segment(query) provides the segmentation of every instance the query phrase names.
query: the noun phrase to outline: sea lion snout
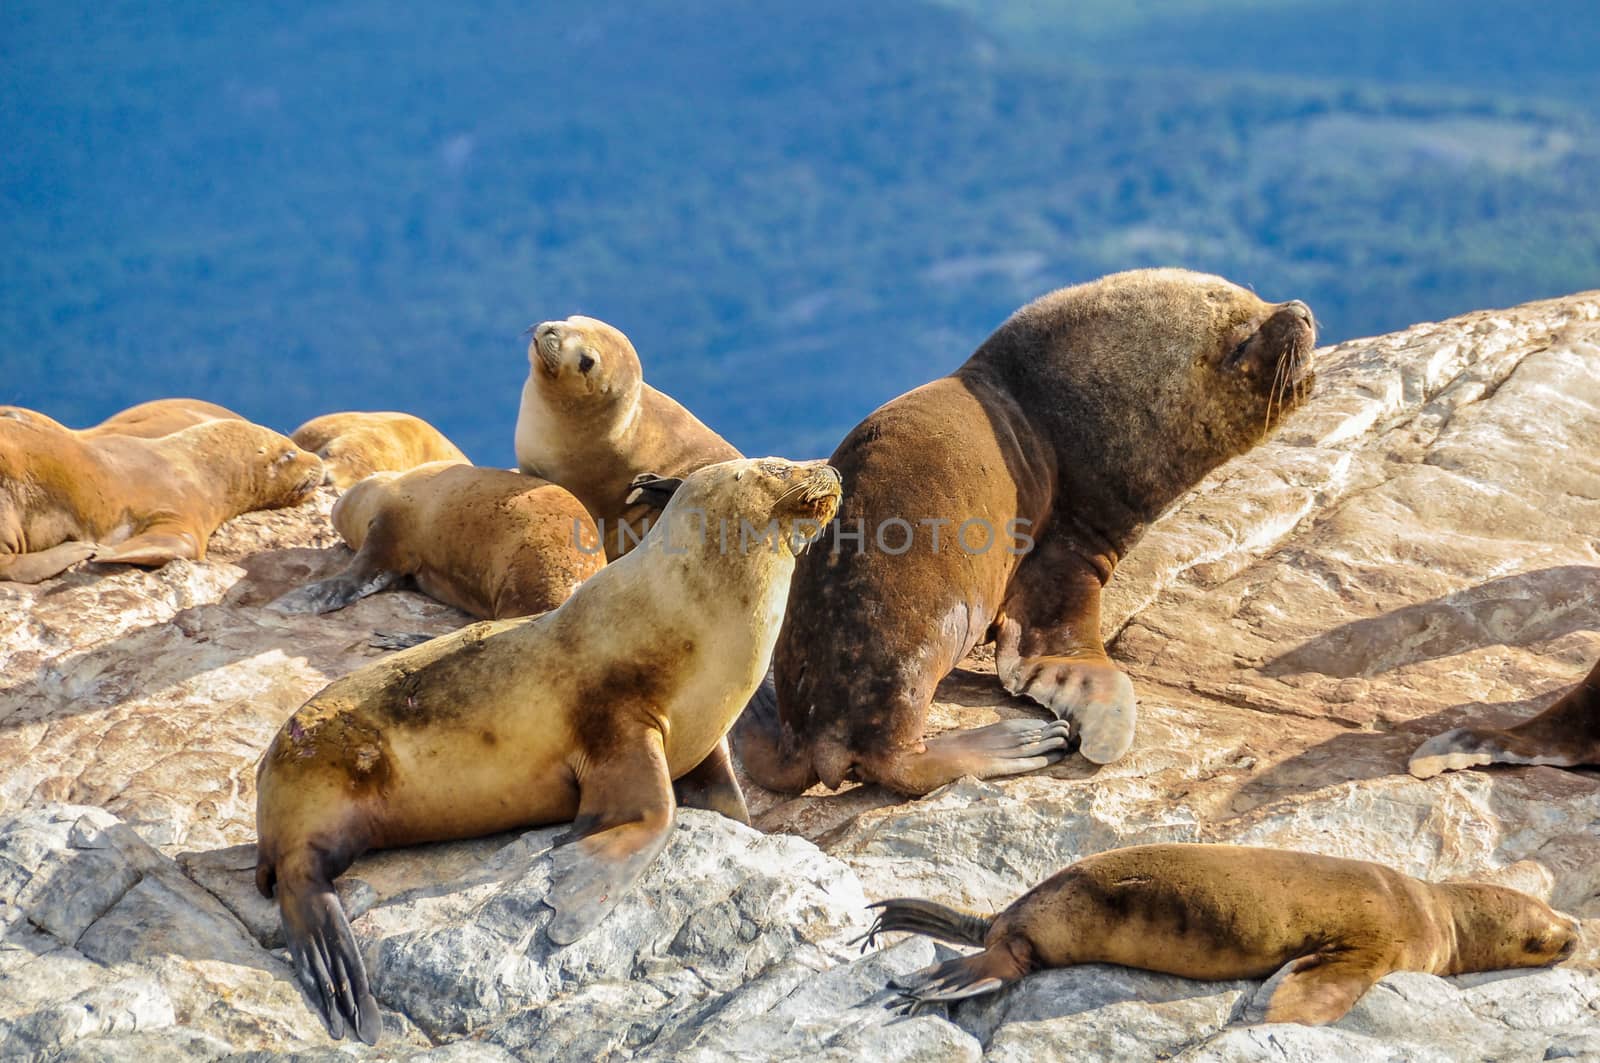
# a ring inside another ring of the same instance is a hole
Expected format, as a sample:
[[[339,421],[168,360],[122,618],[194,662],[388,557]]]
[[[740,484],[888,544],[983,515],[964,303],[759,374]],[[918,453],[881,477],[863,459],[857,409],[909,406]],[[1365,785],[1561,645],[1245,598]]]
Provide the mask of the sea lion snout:
[[[559,372],[562,360],[562,352],[565,336],[565,327],[563,322],[547,321],[535,326],[533,331],[534,337],[529,350],[530,360],[543,368],[546,373],[554,375]]]

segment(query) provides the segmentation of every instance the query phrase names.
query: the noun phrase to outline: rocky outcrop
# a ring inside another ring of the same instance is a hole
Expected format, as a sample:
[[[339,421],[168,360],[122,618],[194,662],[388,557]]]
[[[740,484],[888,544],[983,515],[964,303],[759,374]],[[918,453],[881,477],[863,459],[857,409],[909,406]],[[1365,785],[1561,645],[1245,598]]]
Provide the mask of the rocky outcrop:
[[[289,587],[336,572],[348,557],[325,520],[330,495],[297,510],[245,515],[218,532],[206,563],[175,562],[156,572],[87,568],[35,587],[0,587],[0,1058],[131,1059],[293,1053],[297,1058],[894,1059],[1176,1058],[1186,1060],[1600,1057],[1600,773],[1536,767],[1464,772],[1419,782],[1405,774],[1405,757],[1425,736],[1474,719],[1500,726],[1538,711],[1600,658],[1600,293],[1432,324],[1319,352],[1316,396],[1266,444],[1218,473],[1154,526],[1111,584],[1106,625],[1142,701],[1139,740],[1127,759],[1099,770],[1075,758],[1034,777],[957,784],[912,803],[868,786],[791,798],[751,791],[758,831],[688,810],[659,861],[595,934],[559,951],[543,935],[551,830],[370,855],[340,882],[384,1012],[385,1042],[376,1049],[330,1043],[291,979],[272,908],[253,888],[253,763],[285,716],[326,682],[380,655],[373,632],[447,632],[466,618],[410,592],[379,594],[326,617],[281,617],[260,606]],[[1326,1029],[1259,1025],[1259,984],[1199,983],[1101,966],[1043,973],[998,996],[903,1019],[883,1007],[885,981],[951,952],[918,938],[862,955],[851,942],[867,927],[866,900],[910,893],[979,909],[997,908],[1062,864],[1108,847],[1157,840],[1233,841],[1376,859],[1423,878],[1478,877],[1526,888],[1586,921],[1580,957],[1557,969],[1448,978],[1396,973]],[[933,723],[967,726],[1035,710],[1002,694],[981,651],[942,685]]]

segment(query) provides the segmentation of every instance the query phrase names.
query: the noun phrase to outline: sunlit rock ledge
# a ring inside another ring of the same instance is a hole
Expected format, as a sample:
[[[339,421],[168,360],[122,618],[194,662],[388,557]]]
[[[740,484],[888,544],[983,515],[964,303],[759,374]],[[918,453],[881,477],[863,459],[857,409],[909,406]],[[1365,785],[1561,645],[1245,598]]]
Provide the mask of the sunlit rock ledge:
[[[410,592],[380,594],[330,616],[281,618],[260,606],[294,584],[333,573],[348,556],[327,523],[328,494],[297,510],[248,515],[222,528],[205,563],[74,572],[36,587],[0,584],[0,1058],[199,1060],[291,1052],[298,1058],[883,1060],[1175,1058],[1184,1060],[1600,1057],[1600,771],[1513,768],[1411,779],[1405,757],[1425,736],[1474,719],[1501,725],[1537,712],[1600,658],[1600,293],[1587,293],[1350,342],[1319,352],[1316,394],[1267,444],[1221,470],[1153,527],[1112,581],[1105,624],[1142,701],[1139,740],[1127,759],[1096,771],[1077,758],[1034,777],[955,784],[913,803],[868,786],[792,798],[751,790],[758,832],[708,813],[686,811],[662,859],[594,935],[558,951],[543,936],[552,829],[370,856],[340,882],[386,1017],[379,1048],[330,1043],[289,976],[272,909],[251,884],[255,759],[286,715],[328,681],[378,657],[373,631],[445,633],[467,618]],[[1558,969],[1465,976],[1391,975],[1332,1027],[1256,1026],[1258,984],[1196,982],[1101,966],[1043,973],[996,997],[902,1019],[882,1007],[884,981],[949,952],[921,939],[861,955],[866,900],[908,893],[993,910],[1062,865],[1108,847],[1160,840],[1234,841],[1373,859],[1426,878],[1477,877],[1528,889],[1586,922],[1579,957]],[[933,726],[964,726],[1035,710],[1000,693],[982,650],[942,685]]]

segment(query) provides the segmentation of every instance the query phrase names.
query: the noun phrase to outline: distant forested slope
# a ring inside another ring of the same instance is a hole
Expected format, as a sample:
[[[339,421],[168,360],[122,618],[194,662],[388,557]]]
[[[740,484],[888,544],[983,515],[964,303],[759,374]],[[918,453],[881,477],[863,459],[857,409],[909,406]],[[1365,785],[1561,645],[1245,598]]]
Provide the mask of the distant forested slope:
[[[649,377],[750,453],[824,454],[873,405],[956,365],[1014,306],[1046,290],[1120,268],[1167,263],[1222,272],[1273,299],[1306,298],[1335,339],[1600,284],[1600,145],[1594,111],[1581,93],[1517,90],[1583,74],[1517,45],[1523,70],[1473,88],[1461,55],[1449,59],[1463,76],[1400,89],[1384,84],[1385,67],[1286,78],[1258,49],[1288,56],[1284,16],[1263,17],[1261,41],[1208,38],[1203,16],[1151,44],[1160,61],[1141,67],[1102,62],[1137,24],[1101,25],[1102,55],[1029,48],[995,14],[903,1],[795,5],[714,0],[392,6],[371,0],[262,6],[183,2],[133,6],[16,0],[0,9],[0,396],[84,424],[132,402],[166,393],[206,396],[282,429],[332,408],[401,408],[433,419],[481,462],[508,463],[528,323],[580,312],[607,318],[635,338]],[[1339,28],[1308,6],[1304,33],[1321,40]]]

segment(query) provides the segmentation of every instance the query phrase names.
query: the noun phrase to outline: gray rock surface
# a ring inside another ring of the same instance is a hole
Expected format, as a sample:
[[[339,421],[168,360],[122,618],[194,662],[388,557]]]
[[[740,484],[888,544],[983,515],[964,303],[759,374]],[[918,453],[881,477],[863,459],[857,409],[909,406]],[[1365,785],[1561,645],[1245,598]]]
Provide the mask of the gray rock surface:
[[[385,1016],[380,1047],[330,1043],[289,973],[273,907],[253,889],[253,764],[284,717],[325,683],[378,656],[373,632],[447,632],[466,618],[410,592],[380,594],[326,617],[283,618],[260,607],[290,586],[334,573],[348,557],[326,522],[331,493],[295,510],[246,515],[219,530],[206,563],[175,562],[156,572],[87,567],[36,587],[0,584],[0,1059],[851,1060],[1600,1058],[1600,773],[1535,767],[1409,778],[1405,756],[1427,735],[1474,719],[1502,725],[1540,710],[1600,658],[1600,294],[1590,293],[1416,328],[1319,352],[1317,394],[1267,444],[1220,471],[1155,525],[1112,580],[1105,623],[1141,699],[1140,736],[1128,759],[1098,770],[1075,758],[1033,777],[956,784],[913,803],[868,786],[791,798],[750,790],[758,831],[689,810],[656,865],[595,934],[559,951],[544,937],[551,829],[369,855],[339,883]],[[887,980],[954,953],[920,938],[860,954],[866,900],[911,894],[990,911],[1073,859],[1111,847],[1160,840],[1231,841],[1374,859],[1427,878],[1478,877],[1532,891],[1585,921],[1580,956],[1558,969],[1465,976],[1390,975],[1330,1028],[1257,1025],[1265,993],[1257,982],[1203,983],[1101,966],[1040,973],[1002,994],[904,1018],[884,1008]],[[939,729],[1035,712],[1000,692],[981,649],[942,685],[931,721]]]

